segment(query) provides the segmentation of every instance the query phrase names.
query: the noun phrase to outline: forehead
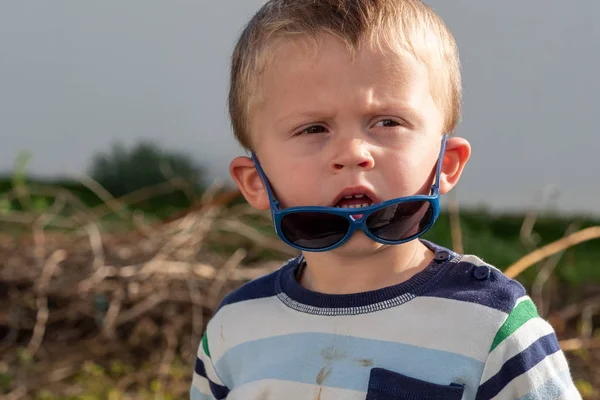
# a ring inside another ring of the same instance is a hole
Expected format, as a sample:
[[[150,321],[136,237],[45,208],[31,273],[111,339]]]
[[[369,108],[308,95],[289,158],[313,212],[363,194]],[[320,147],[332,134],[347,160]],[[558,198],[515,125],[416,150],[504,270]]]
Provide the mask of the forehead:
[[[273,118],[282,113],[302,112],[302,109],[312,109],[319,108],[326,112],[333,113],[345,107],[371,107],[383,103],[391,103],[416,108],[429,108],[431,93],[427,68],[409,53],[401,49],[383,49],[362,45],[352,52],[344,42],[330,35],[323,35],[316,41],[303,38],[279,40],[269,51],[270,54],[257,82],[257,93],[259,98],[250,117],[251,125],[266,114]]]
[[[381,75],[395,83],[427,77],[427,68],[416,60],[414,56],[401,48],[391,49],[384,49],[361,43],[357,48],[352,48],[342,41],[328,34],[322,34],[315,39],[304,37],[292,39],[279,39],[266,52],[270,55],[264,59],[257,84],[268,89],[287,78],[303,78],[304,83],[319,83],[319,78],[332,73],[337,76],[341,73],[354,75],[357,79],[361,74],[366,78],[376,78]]]

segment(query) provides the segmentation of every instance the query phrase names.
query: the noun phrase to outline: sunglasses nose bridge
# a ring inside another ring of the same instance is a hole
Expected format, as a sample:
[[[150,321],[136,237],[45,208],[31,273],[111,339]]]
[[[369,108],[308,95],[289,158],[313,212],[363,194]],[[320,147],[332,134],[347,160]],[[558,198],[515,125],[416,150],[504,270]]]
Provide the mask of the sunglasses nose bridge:
[[[363,214],[358,214],[360,215],[353,215],[349,218],[351,222],[350,224],[349,231],[348,235],[353,235],[357,230],[361,230],[366,234],[368,234],[368,230],[366,222],[367,220],[367,215]]]

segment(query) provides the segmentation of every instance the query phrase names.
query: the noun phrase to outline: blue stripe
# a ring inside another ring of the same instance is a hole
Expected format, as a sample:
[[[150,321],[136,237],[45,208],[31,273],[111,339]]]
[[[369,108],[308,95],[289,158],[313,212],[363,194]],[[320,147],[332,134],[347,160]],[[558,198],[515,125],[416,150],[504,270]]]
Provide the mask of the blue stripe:
[[[488,399],[495,396],[507,385],[515,378],[525,373],[549,355],[553,354],[561,349],[560,348],[555,333],[551,333],[540,338],[520,353],[504,363],[500,371],[480,386],[476,399]]]
[[[467,397],[474,397],[485,363],[459,354],[399,343],[323,333],[299,333],[277,336],[243,343],[227,351],[217,362],[215,366],[224,384],[231,388],[244,384],[265,379],[284,380],[367,392],[370,370],[375,367],[384,368],[414,378],[441,385],[448,385],[454,382],[466,385],[465,390]]]
[[[205,378],[207,378],[206,370],[203,361],[199,358],[196,359],[195,368],[195,372],[199,375]]]
[[[229,392],[228,388],[224,386],[219,385],[209,380],[209,384],[211,391],[216,399],[224,399],[228,396]]]
[[[210,396],[199,391],[196,387],[192,386],[190,390],[190,400],[212,400],[214,399]]]
[[[217,399],[222,399],[226,398],[229,393],[229,391],[227,387],[215,383],[208,378],[206,373],[206,369],[203,361],[197,357],[195,365],[195,372],[202,377],[208,380],[211,391],[216,398]]]
[[[548,380],[543,384],[536,388],[531,392],[517,400],[539,400],[554,399],[558,398],[569,389],[570,389],[574,386],[572,382],[571,376],[569,371],[563,371],[556,376]]]

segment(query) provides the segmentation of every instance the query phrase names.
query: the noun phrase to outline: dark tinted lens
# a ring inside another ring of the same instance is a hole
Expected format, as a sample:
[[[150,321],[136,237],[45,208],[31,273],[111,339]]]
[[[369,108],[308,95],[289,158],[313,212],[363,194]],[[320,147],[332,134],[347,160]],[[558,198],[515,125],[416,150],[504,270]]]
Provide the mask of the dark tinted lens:
[[[350,223],[347,219],[343,217],[325,213],[313,212],[300,212],[285,215],[281,221],[281,230],[283,234],[288,240],[296,245],[311,249],[322,249],[330,246],[338,242],[345,236],[349,229]]]
[[[418,234],[424,231],[432,220],[433,214],[433,209],[431,205],[428,201],[415,201],[411,202],[393,204],[378,211],[370,215],[367,219],[367,225],[372,234],[382,239],[392,241],[402,240]]]

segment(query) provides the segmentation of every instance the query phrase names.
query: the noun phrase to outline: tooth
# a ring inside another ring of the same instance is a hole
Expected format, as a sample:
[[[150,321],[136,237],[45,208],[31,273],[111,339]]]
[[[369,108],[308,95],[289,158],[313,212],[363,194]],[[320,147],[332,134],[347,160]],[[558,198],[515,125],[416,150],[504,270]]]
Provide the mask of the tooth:
[[[360,198],[364,197],[364,194],[357,194],[353,196],[356,198]]]
[[[364,203],[363,202],[362,207],[368,207],[369,204],[368,203]]]
[[[345,199],[350,199],[354,197],[351,195],[347,195],[349,196],[344,196]]]

